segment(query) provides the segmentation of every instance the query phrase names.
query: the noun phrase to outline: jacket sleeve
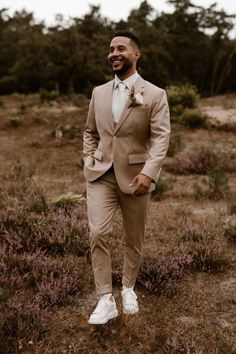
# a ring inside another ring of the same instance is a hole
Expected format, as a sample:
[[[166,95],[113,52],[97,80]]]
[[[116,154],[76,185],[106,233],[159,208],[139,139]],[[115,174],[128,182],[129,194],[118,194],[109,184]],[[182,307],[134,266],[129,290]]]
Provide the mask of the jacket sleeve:
[[[94,110],[94,104],[95,99],[94,98],[96,89],[94,89],[92,93],[92,96],[90,102],[88,114],[86,123],[83,136],[83,151],[84,159],[86,159],[89,155],[93,155],[93,154],[97,147],[98,146],[99,136],[97,129]]]
[[[170,132],[170,117],[168,104],[166,94],[164,90],[162,91],[160,99],[155,102],[152,112],[150,120],[150,145],[149,156],[145,163],[141,173],[149,177],[154,181],[157,182],[161,169],[162,164],[167,152],[169,144]]]

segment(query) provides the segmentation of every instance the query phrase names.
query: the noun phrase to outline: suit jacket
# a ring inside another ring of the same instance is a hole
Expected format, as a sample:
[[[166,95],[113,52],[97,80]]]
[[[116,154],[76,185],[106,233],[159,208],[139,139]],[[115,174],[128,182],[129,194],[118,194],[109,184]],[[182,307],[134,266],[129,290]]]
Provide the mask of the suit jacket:
[[[93,91],[84,133],[83,149],[84,155],[84,175],[87,181],[91,182],[96,180],[104,174],[113,164],[114,170],[118,185],[123,193],[132,194],[135,188],[129,186],[132,180],[137,174],[141,173],[151,178],[154,183],[151,184],[150,191],[154,189],[159,176],[163,160],[166,155],[169,143],[170,129],[170,121],[169,110],[165,91],[145,80],[139,76],[134,85],[134,92],[141,92],[143,100],[143,104],[137,104],[128,98],[120,119],[117,125],[115,125],[112,113],[112,96],[114,84],[114,80],[100,86],[96,87]]]

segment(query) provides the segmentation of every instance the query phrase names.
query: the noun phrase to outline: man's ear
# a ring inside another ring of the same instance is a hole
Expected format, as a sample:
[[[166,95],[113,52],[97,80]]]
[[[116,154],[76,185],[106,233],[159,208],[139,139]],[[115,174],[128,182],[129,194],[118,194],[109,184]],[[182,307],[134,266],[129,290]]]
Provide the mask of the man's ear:
[[[135,55],[137,60],[141,57],[141,51],[139,49],[135,51]]]

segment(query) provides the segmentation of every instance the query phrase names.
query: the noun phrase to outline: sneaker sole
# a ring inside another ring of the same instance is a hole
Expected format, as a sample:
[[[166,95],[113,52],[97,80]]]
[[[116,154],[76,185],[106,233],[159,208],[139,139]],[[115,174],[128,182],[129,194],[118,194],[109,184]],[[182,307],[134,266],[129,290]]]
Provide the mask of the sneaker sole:
[[[99,325],[105,324],[110,320],[116,318],[118,315],[118,310],[114,310],[113,312],[109,314],[109,316],[98,321],[98,320],[89,319],[88,323],[90,324]]]

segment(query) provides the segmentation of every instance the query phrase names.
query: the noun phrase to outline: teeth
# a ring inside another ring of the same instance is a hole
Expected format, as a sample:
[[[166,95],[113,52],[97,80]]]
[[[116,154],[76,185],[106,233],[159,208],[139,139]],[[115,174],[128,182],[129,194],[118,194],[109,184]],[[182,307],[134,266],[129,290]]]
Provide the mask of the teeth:
[[[123,59],[114,58],[110,60],[112,60],[112,62],[121,62],[122,60]]]

